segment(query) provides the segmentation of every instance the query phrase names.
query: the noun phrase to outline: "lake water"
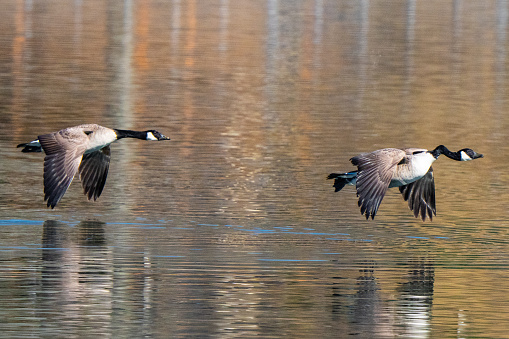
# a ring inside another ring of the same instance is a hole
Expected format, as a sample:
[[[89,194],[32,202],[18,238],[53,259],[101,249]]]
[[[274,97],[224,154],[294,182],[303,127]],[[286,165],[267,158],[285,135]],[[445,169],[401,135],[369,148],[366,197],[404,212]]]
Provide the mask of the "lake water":
[[[509,158],[508,1],[330,1],[326,0],[270,1],[223,0],[211,1],[21,1],[3,0],[0,20],[0,336],[12,338],[237,337],[472,338],[505,338],[509,330]],[[396,188],[388,192],[374,221],[366,221],[359,211],[355,191],[351,186],[336,194],[326,177],[329,172],[355,169],[348,160],[359,153],[386,147],[421,147],[432,149],[441,143],[453,150],[469,147],[485,155],[483,159],[462,163],[442,157],[434,164],[438,215],[430,222],[414,218]],[[97,202],[86,201],[77,178],[54,211],[43,202],[43,154],[23,154],[15,146],[42,134],[84,123],[134,130],[157,129],[173,140],[160,143],[126,139],[112,145],[112,160],[105,190]]]

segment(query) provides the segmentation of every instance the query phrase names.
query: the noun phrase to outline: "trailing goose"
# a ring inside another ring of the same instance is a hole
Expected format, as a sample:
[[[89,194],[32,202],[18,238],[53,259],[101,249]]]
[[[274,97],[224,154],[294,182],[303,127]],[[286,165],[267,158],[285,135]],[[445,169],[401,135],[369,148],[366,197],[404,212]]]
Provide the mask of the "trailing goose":
[[[334,179],[335,192],[339,191],[346,185],[356,185],[359,207],[362,214],[373,219],[388,188],[398,187],[404,198],[408,203],[416,218],[420,215],[423,221],[428,217],[431,221],[434,214],[436,216],[435,189],[432,163],[442,154],[455,161],[470,161],[484,156],[468,148],[464,148],[456,152],[451,152],[442,144],[431,151],[418,148],[399,149],[391,148],[382,149],[367,153],[363,153],[350,159],[353,165],[358,167],[358,170],[346,173],[331,173],[327,179]]]
[[[54,208],[63,196],[71,183],[75,175],[79,172],[84,193],[88,198],[96,200],[102,193],[108,172],[110,160],[110,144],[117,140],[124,138],[133,138],[158,141],[171,139],[154,130],[136,131],[107,128],[96,124],[86,124],[67,128],[53,133],[38,136],[36,140],[16,146],[23,147],[22,152],[41,152],[43,149],[46,155],[44,159],[44,192],[48,207]]]

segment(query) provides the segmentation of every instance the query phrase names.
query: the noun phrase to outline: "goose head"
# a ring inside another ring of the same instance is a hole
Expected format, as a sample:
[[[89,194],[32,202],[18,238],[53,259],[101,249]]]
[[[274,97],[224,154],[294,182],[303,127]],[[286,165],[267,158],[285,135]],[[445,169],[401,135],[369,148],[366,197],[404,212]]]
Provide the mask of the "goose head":
[[[473,160],[479,158],[483,158],[483,154],[477,153],[471,149],[467,148],[465,148],[460,150],[456,153],[459,153],[460,155],[460,161],[468,161]]]
[[[165,140],[170,140],[170,138],[165,136],[159,132],[155,130],[150,130],[146,131],[146,140],[158,141]]]

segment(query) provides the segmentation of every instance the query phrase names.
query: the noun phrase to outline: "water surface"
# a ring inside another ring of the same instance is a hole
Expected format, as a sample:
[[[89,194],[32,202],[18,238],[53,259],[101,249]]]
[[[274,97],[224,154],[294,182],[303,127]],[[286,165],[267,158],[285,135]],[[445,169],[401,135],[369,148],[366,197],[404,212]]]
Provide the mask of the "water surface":
[[[508,5],[506,1],[399,2],[339,1],[171,1],[57,2],[5,1],[0,17],[0,314],[0,333],[6,337],[342,337],[478,337],[501,338],[506,337],[509,299],[505,281],[509,278],[507,140],[508,122],[507,37]],[[352,169],[349,159],[359,153],[385,147],[423,147],[432,149],[442,143],[454,151],[467,146],[486,155],[483,159],[461,164],[442,157],[434,165],[438,213],[431,223],[415,219],[396,189],[387,194],[374,221],[367,221],[359,213],[355,191],[349,187],[336,194],[326,178],[329,172]],[[39,135],[85,122],[126,129],[156,129],[173,139],[160,144],[126,139],[112,145],[112,163],[104,192],[97,202],[86,201],[77,178],[55,210],[46,209],[42,189],[42,154],[24,154],[14,147]]]

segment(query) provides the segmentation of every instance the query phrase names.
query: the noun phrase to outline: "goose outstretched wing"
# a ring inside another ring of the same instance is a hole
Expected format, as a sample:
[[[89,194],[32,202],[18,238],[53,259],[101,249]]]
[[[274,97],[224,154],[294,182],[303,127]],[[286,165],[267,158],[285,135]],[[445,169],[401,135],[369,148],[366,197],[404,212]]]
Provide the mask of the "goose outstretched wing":
[[[94,152],[84,154],[79,169],[80,177],[84,193],[88,198],[89,200],[94,199],[94,201],[100,196],[104,187],[109,168],[110,160],[110,147],[108,146]]]
[[[44,161],[44,186],[45,200],[48,207],[54,208],[63,196],[73,179],[78,170],[85,148],[80,146],[79,139],[74,139],[70,142],[63,133],[59,132],[48,134],[39,136],[38,138],[43,149],[46,154]],[[86,138],[85,133],[82,138]]]
[[[406,153],[402,150],[398,149],[388,148],[368,153],[364,153],[350,159],[353,165],[358,166],[357,183],[356,181],[357,196],[359,197],[358,204],[361,209],[361,214],[365,215],[367,220],[370,216],[373,220],[383,198],[388,188],[392,178],[396,170],[396,166],[405,158]]]
[[[399,187],[399,189],[403,196],[404,200],[408,202],[409,207],[413,212],[416,218],[420,215],[423,222],[428,217],[431,221],[434,214],[436,215],[435,189],[433,169],[431,166],[427,173],[422,178],[407,185]]]

